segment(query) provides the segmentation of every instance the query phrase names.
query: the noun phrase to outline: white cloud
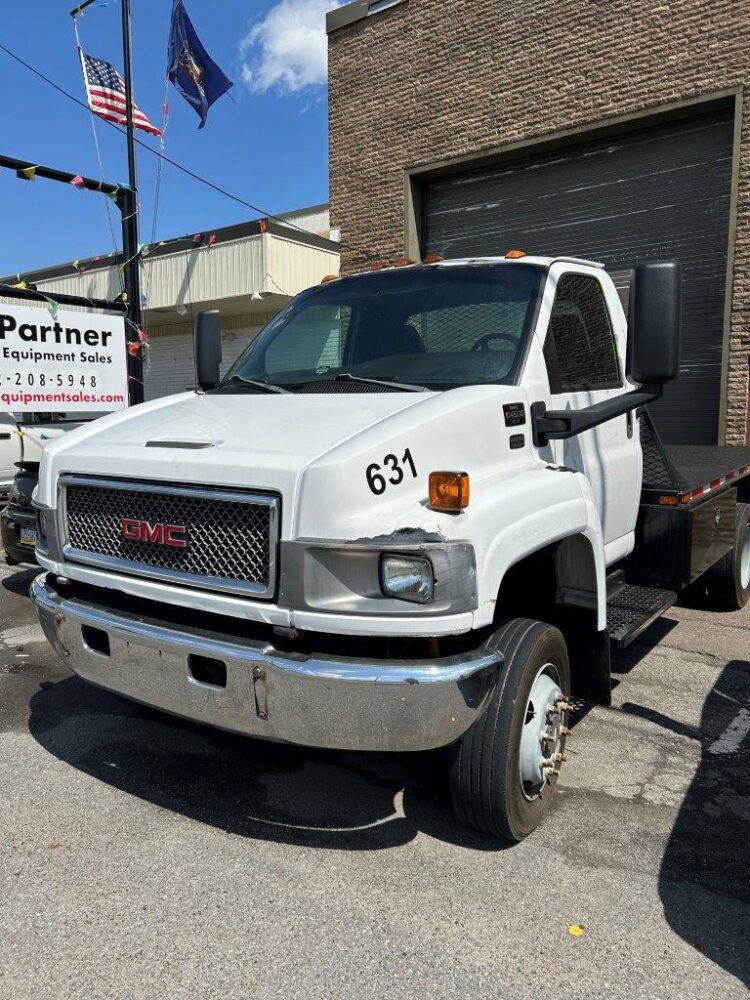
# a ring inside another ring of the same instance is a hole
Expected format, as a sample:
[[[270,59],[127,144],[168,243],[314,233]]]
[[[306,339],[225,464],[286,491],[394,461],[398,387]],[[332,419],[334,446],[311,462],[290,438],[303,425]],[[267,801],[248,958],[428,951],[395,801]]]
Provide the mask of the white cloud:
[[[262,20],[252,25],[240,44],[241,75],[244,82],[251,90],[261,92],[274,89],[287,94],[324,85],[327,79],[327,38],[325,28],[325,13],[343,4],[347,0],[281,0],[270,9]]]

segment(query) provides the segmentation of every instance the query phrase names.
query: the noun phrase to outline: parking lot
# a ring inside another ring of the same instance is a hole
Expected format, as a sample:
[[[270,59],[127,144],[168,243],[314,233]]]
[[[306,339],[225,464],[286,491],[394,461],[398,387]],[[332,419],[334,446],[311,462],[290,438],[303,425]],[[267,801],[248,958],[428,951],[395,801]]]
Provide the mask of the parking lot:
[[[612,709],[579,710],[556,806],[544,827],[523,844],[508,849],[460,826],[449,811],[442,753],[393,757],[317,751],[258,743],[158,714],[86,685],[68,672],[45,644],[26,593],[34,572],[0,565],[0,994],[3,998],[204,997],[593,998],[740,998],[750,984],[750,612],[722,616],[678,608],[614,663],[617,684]]]

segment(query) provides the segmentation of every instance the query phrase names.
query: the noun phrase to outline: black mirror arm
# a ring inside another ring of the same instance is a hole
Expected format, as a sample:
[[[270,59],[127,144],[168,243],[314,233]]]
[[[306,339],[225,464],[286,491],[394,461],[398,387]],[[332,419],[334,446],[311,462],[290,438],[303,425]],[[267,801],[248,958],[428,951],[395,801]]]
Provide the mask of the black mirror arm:
[[[577,411],[548,410],[542,401],[531,404],[531,415],[534,445],[538,447],[546,445],[549,440],[567,439],[656,400],[663,394],[663,387],[660,383],[642,386],[625,394],[608,399]]]

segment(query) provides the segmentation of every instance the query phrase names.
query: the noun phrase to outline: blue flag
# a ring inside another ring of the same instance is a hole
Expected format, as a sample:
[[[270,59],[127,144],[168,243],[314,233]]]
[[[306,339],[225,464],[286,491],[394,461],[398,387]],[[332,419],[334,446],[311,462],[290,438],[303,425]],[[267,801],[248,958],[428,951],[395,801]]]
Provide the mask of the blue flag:
[[[208,54],[199,39],[185,9],[183,0],[174,0],[170,33],[168,77],[178,91],[195,110],[200,119],[200,129],[205,125],[209,107],[234,85]]]

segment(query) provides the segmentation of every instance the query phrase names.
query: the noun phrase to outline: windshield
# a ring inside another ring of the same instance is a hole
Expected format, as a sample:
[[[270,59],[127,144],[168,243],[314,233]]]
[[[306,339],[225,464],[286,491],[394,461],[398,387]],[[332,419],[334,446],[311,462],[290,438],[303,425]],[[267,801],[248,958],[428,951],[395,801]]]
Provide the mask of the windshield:
[[[315,382],[326,383],[346,375],[359,379],[377,379],[437,390],[472,384],[511,383],[516,379],[537,307],[545,269],[532,265],[459,265],[387,271],[345,279],[311,289],[293,299],[262,331],[231,368],[224,381],[242,388],[242,380],[257,380],[293,389]]]

